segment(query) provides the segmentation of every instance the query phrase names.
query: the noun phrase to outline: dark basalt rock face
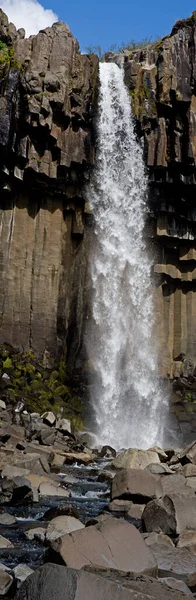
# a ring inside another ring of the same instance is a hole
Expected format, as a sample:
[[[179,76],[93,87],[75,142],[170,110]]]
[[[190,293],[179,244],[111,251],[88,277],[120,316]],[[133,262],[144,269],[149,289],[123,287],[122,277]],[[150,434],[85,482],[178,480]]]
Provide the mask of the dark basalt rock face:
[[[70,364],[75,365],[77,356],[81,357],[80,366],[85,360],[81,352],[84,317],[86,313],[86,299],[88,295],[86,275],[89,210],[84,199],[84,188],[94,161],[93,117],[97,104],[98,72],[98,58],[94,55],[81,55],[78,46],[67,25],[59,22],[35,36],[25,39],[23,30],[17,31],[8,21],[6,15],[0,10],[0,159],[1,183],[0,216],[1,232],[0,265],[1,286],[0,293],[0,341],[33,349],[38,356],[56,355],[63,348]],[[169,36],[144,48],[133,51],[125,50],[120,57],[124,59],[125,80],[130,92],[130,98],[139,136],[143,136],[146,162],[149,176],[149,207],[146,232],[150,238],[155,257],[154,278],[157,322],[156,335],[160,339],[161,374],[176,378],[191,376],[195,387],[196,341],[196,305],[195,300],[196,280],[195,199],[196,123],[196,12],[189,19],[177,23]],[[119,56],[111,53],[105,59],[119,61]]]
[[[40,357],[48,353],[53,356],[64,348],[70,361],[74,362],[80,347],[85,309],[84,288],[86,265],[85,235],[84,228],[86,210],[83,189],[94,161],[94,149],[92,121],[95,104],[98,79],[98,58],[94,55],[80,55],[78,42],[64,23],[59,22],[27,40],[23,30],[17,31],[0,9],[0,183],[1,187],[0,214],[1,233],[0,262],[1,289],[0,294],[0,342],[7,342],[25,349],[32,348]]]
[[[157,42],[135,51],[124,50],[120,58],[124,58],[125,81],[129,89],[133,112],[136,119],[138,134],[144,138],[145,157],[149,176],[149,211],[147,229],[155,255],[154,276],[155,282],[157,323],[156,334],[160,338],[161,372],[172,377],[194,375],[196,360],[196,304],[195,300],[196,282],[196,223],[195,202],[196,180],[196,10],[189,19],[177,22],[170,35]],[[105,60],[114,60],[119,64],[119,56],[109,54]]]

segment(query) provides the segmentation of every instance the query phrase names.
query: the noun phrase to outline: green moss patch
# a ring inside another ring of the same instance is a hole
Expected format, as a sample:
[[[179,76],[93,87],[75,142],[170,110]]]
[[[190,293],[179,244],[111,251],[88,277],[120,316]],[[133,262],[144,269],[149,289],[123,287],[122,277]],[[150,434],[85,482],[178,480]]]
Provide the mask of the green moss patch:
[[[63,356],[55,362],[52,369],[44,368],[42,362],[38,360],[32,351],[26,352],[20,352],[7,345],[0,345],[0,376],[6,373],[10,379],[4,378],[0,380],[0,397],[15,407],[19,400],[23,400],[27,411],[42,413],[51,409],[56,415],[60,412],[64,416],[70,419],[74,427],[82,427],[83,418],[85,410],[85,403],[80,384],[67,372],[65,360]]]

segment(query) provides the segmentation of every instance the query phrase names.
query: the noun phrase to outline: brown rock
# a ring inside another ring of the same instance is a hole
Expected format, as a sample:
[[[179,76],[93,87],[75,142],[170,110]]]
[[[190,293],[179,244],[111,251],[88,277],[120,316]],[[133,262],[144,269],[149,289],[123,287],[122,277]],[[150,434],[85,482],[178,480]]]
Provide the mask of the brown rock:
[[[160,481],[160,477],[152,474],[146,470],[143,471],[139,469],[126,469],[118,472],[112,482],[112,499],[123,497],[126,497],[131,499],[134,497],[141,501],[141,503],[146,500],[156,497],[158,491],[161,495]]]
[[[83,523],[79,520],[72,516],[65,515],[63,516],[58,516],[50,521],[50,522],[47,528],[46,535],[46,540],[50,542],[52,542],[60,538],[64,535],[80,529],[83,529],[85,527]]]
[[[174,533],[179,534],[188,528],[189,529],[196,529],[196,499],[195,494],[190,491],[190,495],[170,494],[165,496],[160,500],[154,500],[148,503],[144,510],[142,517],[144,521],[145,527],[148,532],[153,531],[158,532],[162,531],[163,533],[170,534]]]
[[[48,600],[49,594],[55,598],[55,595],[60,600],[64,600],[66,591],[66,600],[99,600],[107,598],[107,600],[147,600],[180,600],[184,600],[185,596],[179,591],[171,590],[168,586],[153,578],[144,576],[140,577],[131,573],[127,576],[123,573],[118,573],[109,569],[105,570],[95,569],[78,571],[61,566],[48,563],[36,570],[22,585],[15,600],[37,600],[38,596],[44,600]]]
[[[171,548],[157,544],[150,547],[152,552],[158,563],[159,575],[161,577],[173,576],[178,579],[182,579],[190,588],[194,587],[196,584],[196,565],[195,556],[186,548]]]
[[[112,462],[112,466],[118,469],[145,469],[149,464],[154,463],[160,463],[159,455],[154,451],[150,450],[146,451],[134,449],[129,449],[124,451],[117,456]]]
[[[96,525],[80,530],[64,536],[56,541],[52,543],[52,548],[59,553],[66,565],[75,568],[80,568],[85,565],[98,565],[103,567],[126,571],[131,571],[137,573],[156,574],[156,563],[152,558],[151,553],[145,544],[140,534],[134,526],[121,520],[110,519]]]

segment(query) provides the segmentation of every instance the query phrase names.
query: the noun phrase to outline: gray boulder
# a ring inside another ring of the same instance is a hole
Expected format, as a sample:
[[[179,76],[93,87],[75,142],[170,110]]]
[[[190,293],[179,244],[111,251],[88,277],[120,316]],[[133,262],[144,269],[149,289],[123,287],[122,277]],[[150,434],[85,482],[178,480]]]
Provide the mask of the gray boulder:
[[[133,574],[123,575],[117,572],[111,572],[108,568],[106,571],[97,569],[79,571],[61,566],[48,563],[36,570],[21,586],[17,596],[16,600],[103,600],[142,600],[185,600],[185,595],[179,591],[171,590],[168,586],[153,578],[143,576],[139,578]]]

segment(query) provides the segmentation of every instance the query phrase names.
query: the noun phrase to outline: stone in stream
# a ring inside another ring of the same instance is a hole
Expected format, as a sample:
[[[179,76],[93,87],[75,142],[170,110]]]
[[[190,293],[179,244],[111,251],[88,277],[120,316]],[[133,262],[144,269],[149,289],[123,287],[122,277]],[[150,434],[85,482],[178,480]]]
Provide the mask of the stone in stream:
[[[152,498],[156,497],[159,490],[161,490],[160,481],[161,481],[160,477],[153,474],[146,470],[136,469],[123,469],[118,472],[114,478],[112,482],[112,499],[123,497],[131,500],[133,497],[142,503]]]
[[[11,587],[13,582],[13,578],[9,573],[1,571],[0,574],[0,595],[1,597],[6,596]]]
[[[156,576],[157,572],[156,560],[147,546],[138,530],[131,524],[120,519],[116,519],[112,518],[93,526],[78,530],[69,534],[65,535],[50,543],[52,548],[67,565],[73,568],[81,568],[86,565],[98,565],[102,567],[145,574],[144,573]]]
[[[132,573],[128,575],[113,571],[96,569],[80,570],[71,569],[60,565],[52,564],[48,563],[36,570],[21,586],[15,600],[107,600],[147,600],[185,600],[185,595],[179,591],[172,590],[165,584],[151,577],[144,576],[138,577]]]
[[[45,529],[42,527],[36,527],[26,531],[25,534],[26,539],[31,540],[29,541],[36,540],[40,541],[43,543],[45,542],[46,532],[46,527]]]
[[[34,570],[29,567],[28,565],[24,564],[20,564],[15,567],[14,567],[12,571],[17,582],[17,587],[19,587],[21,583],[23,583],[28,577],[34,573]]]
[[[1,513],[0,514],[0,527],[1,525],[5,525],[7,526],[15,524],[17,521],[17,520],[14,516],[9,514],[5,512]]]
[[[0,549],[7,548],[13,548],[14,546],[11,541],[7,539],[1,535],[0,536]]]
[[[189,494],[169,494],[158,500],[154,500],[148,503],[145,508],[142,517],[147,532],[159,532],[161,531],[166,534],[179,534],[188,529],[196,529],[196,495],[191,491],[187,490]]]
[[[66,515],[62,515],[55,518],[51,520],[47,528],[46,533],[46,539],[49,543],[50,542],[54,541],[66,534],[77,530],[82,529],[86,526],[79,520],[74,517]]]
[[[70,495],[70,491],[61,487],[59,485],[52,482],[42,482],[39,487],[39,491],[41,496],[62,497],[62,498],[69,497]]]
[[[112,462],[111,465],[117,469],[144,469],[150,464],[155,463],[159,463],[160,459],[158,453],[155,451],[146,451],[134,449],[129,449],[120,453]]]
[[[43,519],[47,521],[49,521],[59,516],[66,515],[72,516],[76,518],[77,519],[79,519],[79,514],[77,508],[69,504],[66,504],[62,505],[62,504],[59,506],[54,506],[48,509],[44,514],[42,518]]]

